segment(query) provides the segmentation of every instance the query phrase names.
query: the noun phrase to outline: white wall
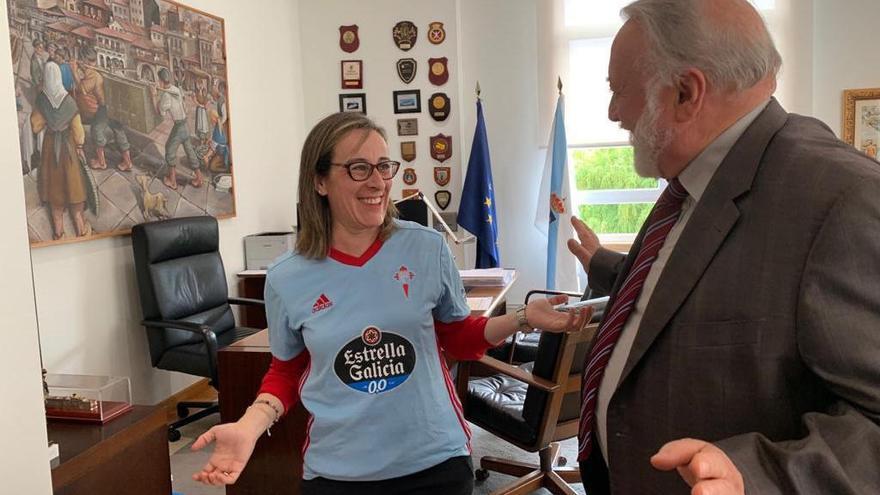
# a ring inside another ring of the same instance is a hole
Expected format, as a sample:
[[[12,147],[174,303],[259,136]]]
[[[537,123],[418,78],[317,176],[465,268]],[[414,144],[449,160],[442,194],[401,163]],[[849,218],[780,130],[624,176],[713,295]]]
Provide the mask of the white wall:
[[[47,451],[47,438],[42,396],[40,361],[35,317],[26,221],[24,195],[19,167],[10,165],[19,163],[17,123],[15,117],[13,79],[11,75],[9,43],[0,43],[0,64],[6,64],[5,76],[0,78],[0,147],[3,151],[5,167],[0,167],[0,220],[4,233],[0,241],[0,271],[4,275],[0,288],[0,313],[3,317],[3,343],[0,347],[0,396],[5,401],[0,410],[0,436],[3,440],[4,451],[0,458],[0,479],[3,485],[3,492],[40,495],[52,493]],[[9,40],[7,12],[4,3],[0,17],[0,39]]]
[[[485,0],[477,1],[459,0],[461,59],[461,87],[468,91],[480,82],[492,163],[499,236],[499,247],[503,265],[517,268],[520,277],[509,293],[510,303],[521,303],[527,290],[544,287],[547,241],[534,226],[537,197],[544,161],[546,136],[537,140],[540,119],[538,113],[538,47],[536,29],[538,2],[534,0]],[[465,156],[469,154],[476,116],[472,100],[462,112],[462,128],[467,137]],[[545,75],[553,80],[557,78],[551,74]]]
[[[461,98],[459,91],[460,66],[458,62],[455,4],[452,0],[327,0],[302,2],[300,9],[300,40],[303,47],[303,91],[305,95],[304,112],[306,132],[323,117],[339,110],[338,97],[339,93],[366,93],[366,113],[386,130],[391,157],[402,161],[402,167],[395,180],[392,191],[393,199],[399,199],[403,188],[419,188],[432,202],[436,189],[452,190],[452,201],[446,211],[457,211],[461,186],[462,168],[467,156],[463,154],[463,141],[459,129]],[[342,90],[340,80],[340,60],[363,60],[363,89]],[[416,90],[421,92],[422,113],[393,114],[393,90]],[[405,20],[413,22],[418,30],[417,41],[409,51],[402,51],[393,42],[392,29],[396,23]],[[453,157],[441,164],[430,157],[429,137],[439,133],[452,136]],[[451,100],[451,113],[444,122],[436,122],[428,113],[429,96],[435,92],[444,92]],[[443,86],[436,86],[428,81],[428,58],[448,57],[449,80]],[[359,27],[360,47],[352,53],[344,52],[339,45],[339,26],[354,24]],[[414,58],[417,62],[416,78],[408,85],[401,81],[396,72],[396,61],[402,58]],[[401,118],[418,118],[418,136],[397,136],[396,120]],[[427,40],[429,22],[444,22],[446,40],[437,46]],[[434,166],[450,166],[452,179],[448,185],[442,188],[433,183]],[[400,141],[416,141],[416,159],[410,163],[400,159]],[[415,168],[418,181],[411,187],[402,182],[402,170],[407,167]]]
[[[842,136],[842,95],[844,89],[869,88],[880,88],[880,65],[876,54],[877,40],[877,20],[880,16],[880,3],[875,0],[850,0],[843,2],[828,0],[815,0],[815,19],[813,44],[814,60],[813,83],[813,105],[814,115],[829,125],[838,136]]]
[[[295,221],[296,177],[298,157],[303,134],[300,43],[297,31],[299,2],[287,0],[261,0],[259,7],[235,0],[187,0],[187,5],[225,19],[229,84],[232,149],[235,161],[236,217],[220,221],[221,251],[232,292],[236,290],[236,273],[244,267],[242,236],[252,233],[270,230],[289,230]],[[33,249],[37,309],[45,364],[51,372],[130,376],[135,402],[156,403],[196,380],[186,375],[151,369],[144,329],[139,324],[141,314],[133,268],[130,238],[126,236]],[[7,148],[7,163],[17,163],[16,147],[11,141]],[[23,234],[26,229],[15,227],[7,230]],[[13,101],[10,95],[3,103]],[[20,176],[15,182],[20,189]]]

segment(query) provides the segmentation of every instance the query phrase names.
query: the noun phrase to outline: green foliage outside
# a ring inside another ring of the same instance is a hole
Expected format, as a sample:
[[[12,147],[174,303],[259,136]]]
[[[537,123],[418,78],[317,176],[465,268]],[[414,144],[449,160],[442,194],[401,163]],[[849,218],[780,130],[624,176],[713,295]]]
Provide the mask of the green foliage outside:
[[[572,150],[570,158],[575,170],[575,181],[577,190],[599,190],[656,188],[658,183],[656,179],[639,177],[633,169],[633,149],[629,146]],[[605,204],[583,205],[579,206],[579,217],[599,234],[636,233],[647,217],[653,205],[652,203],[633,203],[629,204]]]
[[[617,147],[582,149],[573,150],[570,157],[575,168],[576,190],[638,189],[647,188],[657,188],[657,179],[639,177],[633,169],[633,147],[625,147]]]
[[[579,217],[598,234],[636,233],[644,222],[653,206],[653,203],[632,203],[628,204],[612,204],[580,205],[579,210]]]

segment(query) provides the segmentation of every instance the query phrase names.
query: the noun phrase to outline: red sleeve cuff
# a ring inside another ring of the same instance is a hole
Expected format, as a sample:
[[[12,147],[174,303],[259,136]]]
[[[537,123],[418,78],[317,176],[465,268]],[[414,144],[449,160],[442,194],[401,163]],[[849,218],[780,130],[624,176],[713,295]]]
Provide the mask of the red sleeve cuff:
[[[285,413],[299,401],[299,394],[301,382],[310,363],[310,356],[307,350],[303,350],[300,354],[289,360],[285,361],[273,357],[268,371],[264,376],[258,393],[268,393],[278,398],[283,404]]]
[[[469,316],[463,320],[447,323],[435,320],[435,331],[441,346],[448,355],[457,360],[476,360],[481,358],[487,349],[494,346],[485,340],[485,327],[489,318]]]

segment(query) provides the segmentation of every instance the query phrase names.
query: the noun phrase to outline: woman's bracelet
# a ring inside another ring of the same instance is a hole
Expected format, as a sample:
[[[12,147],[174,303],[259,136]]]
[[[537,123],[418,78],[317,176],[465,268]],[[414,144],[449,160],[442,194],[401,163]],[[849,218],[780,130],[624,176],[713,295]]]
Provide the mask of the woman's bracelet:
[[[279,420],[283,413],[277,406],[268,400],[264,399],[256,399],[248,408],[257,406],[259,404],[267,404],[274,413],[274,415],[270,418],[271,422],[267,428],[267,435],[271,437],[271,427]],[[271,414],[263,408],[259,408],[257,409],[264,411],[267,415]]]

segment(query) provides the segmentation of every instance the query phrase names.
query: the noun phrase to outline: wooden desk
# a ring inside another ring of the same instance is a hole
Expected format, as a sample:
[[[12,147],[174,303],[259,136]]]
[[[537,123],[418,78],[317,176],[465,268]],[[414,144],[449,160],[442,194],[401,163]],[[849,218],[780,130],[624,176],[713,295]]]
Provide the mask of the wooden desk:
[[[103,425],[98,425],[50,420],[47,425],[49,439],[59,444],[59,464],[51,472],[54,495],[114,495],[123,493],[133,495],[171,494],[171,475],[165,409],[152,406],[134,406],[133,410]]]
[[[302,472],[302,447],[305,437],[305,426],[309,415],[299,403],[284,418],[271,428],[272,436],[261,436],[245,469],[236,484],[227,486],[226,495],[258,495],[269,494],[298,495]],[[218,353],[219,392],[221,421],[225,423],[238,420],[255,398],[263,377],[269,367],[271,360],[267,329],[221,349]],[[476,316],[494,314],[504,309],[505,297],[516,277],[514,276],[506,287],[488,287],[474,288],[468,291],[468,297],[494,297],[488,311],[471,313]],[[258,286],[262,298],[262,280]],[[253,295],[241,294],[245,297],[257,297]],[[257,278],[248,276],[245,280]]]

